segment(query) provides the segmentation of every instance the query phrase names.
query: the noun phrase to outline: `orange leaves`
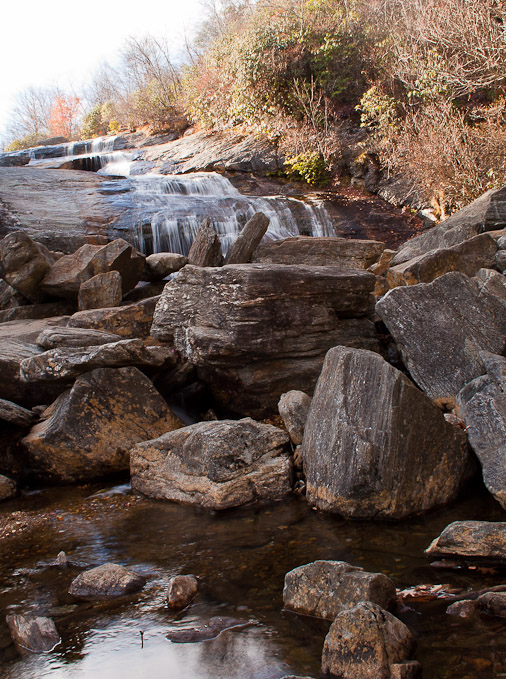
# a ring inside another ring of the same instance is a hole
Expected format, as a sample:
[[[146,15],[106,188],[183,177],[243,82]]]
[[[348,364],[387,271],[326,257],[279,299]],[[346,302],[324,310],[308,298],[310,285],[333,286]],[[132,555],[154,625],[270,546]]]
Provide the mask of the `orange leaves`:
[[[80,105],[80,99],[76,96],[67,96],[60,94],[55,97],[51,107],[49,121],[48,125],[51,133],[56,136],[62,136],[70,139],[76,130],[77,119]]]

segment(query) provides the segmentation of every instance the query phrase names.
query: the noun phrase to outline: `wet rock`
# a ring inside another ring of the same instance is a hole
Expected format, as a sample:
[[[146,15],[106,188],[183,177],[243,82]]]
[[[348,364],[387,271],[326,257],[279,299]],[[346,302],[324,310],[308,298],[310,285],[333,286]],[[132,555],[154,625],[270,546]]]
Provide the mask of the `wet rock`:
[[[47,249],[42,245],[33,241],[24,231],[17,231],[6,236],[0,243],[0,259],[2,267],[4,280],[13,288],[30,301],[38,303],[44,296],[40,286],[42,280],[53,264],[53,258]]]
[[[242,628],[251,625],[251,622],[236,619],[228,617],[217,616],[210,619],[205,625],[182,629],[173,629],[166,635],[169,640],[175,643],[190,643],[209,640],[217,637],[223,632],[230,629]]]
[[[478,613],[478,606],[475,600],[469,600],[465,600],[457,601],[451,604],[446,610],[446,614],[462,618],[463,619],[470,620],[475,619]]]
[[[15,482],[11,479],[3,475],[0,475],[0,501],[7,500],[13,498],[17,493],[17,486]]]
[[[166,597],[169,608],[176,610],[184,608],[194,599],[198,589],[198,582],[194,575],[180,575],[172,577],[169,581],[169,585]]]
[[[107,563],[79,574],[72,582],[68,591],[74,597],[87,600],[96,600],[113,598],[123,596],[134,593],[140,590],[144,587],[146,581],[144,577],[133,571],[127,569],[120,565],[111,563]]]
[[[44,653],[51,651],[60,641],[60,637],[58,632],[52,619],[46,617],[15,615],[7,615],[6,620],[12,638],[18,648],[21,652]]]
[[[386,276],[390,288],[405,285],[415,285],[419,283],[428,283],[440,276],[452,271],[458,271],[470,277],[474,276],[480,268],[489,268],[493,266],[496,258],[497,246],[495,241],[489,234],[481,234],[452,247],[434,250],[392,267],[387,271]]]
[[[366,269],[375,263],[381,255],[384,249],[384,243],[373,241],[344,238],[324,237],[317,238],[301,236],[297,236],[261,244],[255,251],[252,261],[261,263],[284,264],[294,264],[303,263],[308,266],[337,266],[352,269]]]
[[[173,341],[182,356],[198,368],[200,377],[208,386],[214,398],[223,406],[237,413],[263,417],[266,413],[275,412],[281,394],[292,389],[311,393],[319,375],[326,351],[332,346],[339,344],[377,349],[374,326],[367,316],[372,309],[374,276],[368,272],[344,270],[334,267],[316,267],[261,264],[243,264],[215,268],[185,267],[176,278],[166,285],[155,313],[152,329],[153,336],[162,341]]]
[[[146,259],[144,271],[142,275],[143,280],[152,281],[158,281],[163,279],[167,276],[178,271],[188,263],[188,259],[184,255],[173,253],[164,252],[150,255]]]
[[[7,422],[20,427],[30,427],[38,417],[30,410],[24,408],[10,401],[4,399],[0,399],[0,420]]]
[[[282,395],[278,404],[279,413],[290,436],[291,441],[296,445],[302,444],[304,429],[312,399],[305,393],[300,391],[292,390]]]
[[[496,190],[490,190],[472,203],[454,214],[436,226],[418,236],[407,241],[398,251],[392,262],[393,266],[407,261],[431,251],[454,246],[484,232],[493,231],[504,228],[506,224],[506,187]]]
[[[248,418],[237,421],[230,420],[202,422],[163,435],[158,438],[138,444],[131,452],[131,466],[132,488],[149,497],[197,505],[212,509],[224,509],[245,504],[258,499],[279,499],[291,490],[291,464],[289,456],[285,452],[288,436],[284,431],[273,426],[257,423]]]
[[[405,364],[416,383],[433,399],[444,399],[453,403],[457,393],[469,382],[485,372],[478,352],[485,351],[501,354],[504,348],[506,331],[506,304],[493,295],[483,291],[477,281],[457,272],[452,272],[439,277],[431,283],[397,288],[388,292],[376,305],[377,312],[394,338],[401,353]]]
[[[283,592],[284,607],[297,613],[333,620],[341,611],[353,608],[360,602],[368,601],[389,609],[395,600],[396,590],[394,582],[387,576],[381,573],[370,573],[341,561],[316,561],[286,573]]]
[[[87,328],[116,334],[122,337],[136,338],[145,338],[149,336],[155,308],[160,297],[152,297],[141,301],[120,307],[83,311],[75,313],[68,322],[68,326],[74,328]]]
[[[248,263],[267,230],[269,225],[270,221],[263,213],[257,213],[248,221],[235,240],[232,244],[225,259],[225,264],[233,264]]]
[[[97,274],[80,285],[78,296],[78,307],[80,311],[90,309],[116,307],[121,303],[122,297],[122,288],[121,275],[117,270],[102,274]]]
[[[32,469],[41,478],[57,481],[70,482],[93,479],[129,470],[129,450],[139,441],[155,438],[161,434],[181,426],[181,422],[173,415],[151,383],[137,368],[128,367],[118,369],[102,368],[78,377],[71,390],[65,392],[54,402],[44,414],[45,420],[35,426],[22,442],[27,452]]]
[[[488,373],[470,382],[456,395],[460,414],[464,419],[470,443],[482,466],[484,482],[487,488],[501,505],[506,509],[506,358],[481,351],[480,356]]]
[[[496,617],[506,618],[506,592],[488,592],[478,597],[477,602],[483,613]]]
[[[174,351],[168,347],[154,346],[146,346],[141,339],[127,339],[112,343],[89,347],[63,347],[52,349],[24,360],[20,363],[20,370],[23,380],[30,382],[35,382],[57,380],[68,380],[95,369],[108,367],[113,368],[133,365],[138,366],[175,366],[176,358]]]
[[[311,506],[355,518],[402,518],[448,502],[455,497],[472,469],[465,431],[446,422],[442,412],[406,377],[376,353],[344,347],[335,347],[328,352],[314,395],[305,428],[302,452],[307,484],[307,499]]]
[[[96,346],[115,342],[121,339],[119,335],[86,328],[62,327],[52,327],[46,329],[40,333],[36,340],[36,344],[42,348],[47,350],[60,347],[81,347]]]
[[[439,537],[435,539],[425,551],[428,556],[444,556],[478,558],[486,559],[492,561],[506,562],[506,522],[466,521],[456,521],[446,527]]]
[[[392,679],[392,666],[401,664],[410,657],[416,644],[410,630],[399,620],[373,603],[363,602],[352,609],[340,613],[333,622],[325,640],[322,658],[322,675],[347,679]]]
[[[218,235],[212,226],[210,221],[207,217],[202,223],[188,254],[188,264],[199,267],[219,267],[223,262],[223,258],[221,250],[221,244]]]

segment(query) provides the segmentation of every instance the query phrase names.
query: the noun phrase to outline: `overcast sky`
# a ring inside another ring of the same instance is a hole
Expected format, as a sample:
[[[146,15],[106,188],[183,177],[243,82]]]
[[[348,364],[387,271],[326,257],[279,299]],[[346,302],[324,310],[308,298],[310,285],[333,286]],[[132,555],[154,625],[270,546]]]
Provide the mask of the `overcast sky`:
[[[170,38],[175,46],[182,45],[185,32],[191,33],[191,29],[203,15],[201,0],[4,0],[2,4],[2,26],[0,34],[0,142],[4,134],[10,111],[15,102],[16,93],[30,86],[60,85],[64,90],[73,87],[78,91],[101,61],[114,61],[119,48],[128,36],[141,36],[147,33]]]

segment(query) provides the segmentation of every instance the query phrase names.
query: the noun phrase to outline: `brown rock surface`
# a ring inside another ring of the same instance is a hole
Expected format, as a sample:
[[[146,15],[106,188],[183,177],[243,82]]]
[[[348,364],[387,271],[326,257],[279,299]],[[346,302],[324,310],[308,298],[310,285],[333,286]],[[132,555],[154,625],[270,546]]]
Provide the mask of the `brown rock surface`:
[[[116,307],[121,303],[122,297],[122,283],[121,274],[117,271],[110,272],[96,275],[81,284],[79,289],[78,298],[78,310]]]
[[[270,220],[262,213],[257,213],[249,220],[230,247],[225,259],[225,264],[233,264],[248,263],[267,230],[269,225]]]
[[[0,501],[8,500],[14,497],[17,493],[17,486],[15,482],[11,479],[3,475],[0,475]]]
[[[51,651],[60,641],[60,637],[52,619],[45,617],[36,616],[8,615],[6,621],[13,640],[18,648],[23,653],[29,652],[38,653],[45,653]]]
[[[139,302],[119,307],[114,307],[106,309],[88,310],[75,313],[68,322],[70,328],[84,328],[117,334],[122,337],[133,338],[145,338],[149,336],[153,320],[153,316],[156,305],[160,297],[150,297]]]
[[[198,589],[198,582],[194,575],[179,575],[170,578],[166,597],[169,608],[176,610],[184,608],[194,599]]]
[[[38,303],[44,296],[40,283],[53,264],[54,260],[47,248],[33,241],[23,230],[8,234],[0,243],[0,259],[4,280],[13,288],[30,301]]]
[[[366,269],[377,261],[384,249],[384,243],[374,241],[342,238],[324,237],[315,238],[303,236],[297,236],[261,244],[255,251],[252,261],[256,262],[278,264],[303,264],[309,266],[336,266],[353,269]]]
[[[208,218],[206,218],[202,223],[188,254],[188,263],[193,266],[204,267],[212,267],[221,266],[223,259],[219,237]]]
[[[442,531],[441,535],[432,542],[425,552],[428,556],[443,556],[479,558],[506,563],[506,522],[466,521],[456,521],[449,525]]]
[[[95,568],[83,572],[74,579],[71,584],[69,590],[69,594],[78,598],[88,600],[96,600],[113,598],[134,593],[138,591],[144,587],[146,581],[144,577],[139,574],[120,565],[111,563],[107,563]]]

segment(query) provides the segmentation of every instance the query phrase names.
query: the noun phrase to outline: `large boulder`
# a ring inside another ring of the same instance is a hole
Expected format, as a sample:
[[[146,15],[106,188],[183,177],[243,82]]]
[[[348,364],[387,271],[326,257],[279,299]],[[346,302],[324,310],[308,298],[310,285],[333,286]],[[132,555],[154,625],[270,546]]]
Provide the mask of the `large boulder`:
[[[188,254],[188,264],[201,267],[213,267],[222,265],[223,259],[220,240],[216,231],[213,227],[208,217],[202,223],[192,244]]]
[[[69,594],[79,599],[92,600],[96,600],[109,599],[134,593],[138,591],[144,587],[146,581],[143,576],[118,564],[107,563],[83,572],[76,577],[72,582],[69,589]]]
[[[156,439],[141,443],[134,447],[131,453],[131,467],[132,487],[148,497],[198,505],[212,509],[224,509],[245,504],[258,499],[279,499],[291,490],[291,462],[286,450],[288,435],[281,429],[246,418],[238,421],[230,420],[202,422],[163,435]]]
[[[403,374],[373,352],[344,347],[335,347],[328,352],[315,392],[307,420],[302,448],[302,455],[307,483],[307,499],[310,504],[324,510],[355,518],[373,518],[396,519],[423,512],[454,499],[472,468],[465,432],[447,422],[442,412]]]
[[[470,382],[456,395],[460,414],[464,419],[470,443],[481,463],[485,485],[498,501],[506,509],[506,358],[481,351],[481,358],[488,373]]]
[[[33,241],[23,230],[8,234],[0,243],[0,259],[3,278],[9,285],[30,301],[38,303],[44,296],[40,286],[41,281],[54,263],[54,259],[46,247]]]
[[[98,274],[80,284],[78,296],[78,306],[79,310],[83,310],[101,308],[108,308],[117,306],[121,303],[122,297],[122,281],[121,274],[117,271],[110,271],[110,272]]]
[[[231,411],[258,417],[275,410],[281,394],[292,389],[312,393],[327,350],[337,344],[376,349],[378,345],[373,324],[369,318],[374,300],[372,293],[375,277],[368,272],[345,270],[334,267],[311,267],[299,265],[243,264],[215,268],[185,267],[174,280],[167,284],[157,306],[151,331],[154,337],[163,341],[173,341],[183,357],[198,367],[200,376],[206,382],[217,401]]]
[[[399,671],[394,666],[404,663],[414,651],[415,639],[405,624],[374,603],[366,602],[358,604],[355,608],[339,613],[330,628],[325,640],[322,658],[322,676],[335,677],[339,679],[393,679],[393,672]]]
[[[384,243],[376,241],[333,237],[323,237],[315,238],[303,236],[297,236],[261,244],[254,253],[252,261],[256,262],[278,264],[294,264],[303,263],[309,266],[336,266],[354,269],[366,269],[378,260],[384,249]]]
[[[148,281],[159,281],[173,273],[177,272],[188,263],[188,259],[182,254],[163,252],[150,255],[146,258],[145,267],[142,275],[142,279]]]
[[[138,442],[157,437],[163,433],[181,426],[181,422],[173,415],[151,383],[137,368],[127,367],[118,369],[106,368],[95,370],[79,377],[71,389],[60,396],[43,415],[45,419],[34,427],[23,440],[33,472],[39,477],[54,481],[71,482],[87,480],[127,471],[129,467],[130,449]]]
[[[425,553],[429,556],[442,557],[481,559],[506,563],[506,522],[466,521],[457,521],[448,525],[436,539],[430,544]]]
[[[133,338],[145,338],[149,336],[155,308],[160,297],[151,297],[134,303],[119,307],[81,311],[74,314],[67,323],[70,328],[83,328],[116,334],[122,337]]]
[[[396,590],[394,582],[387,576],[381,573],[371,573],[342,561],[326,561],[320,560],[294,569],[286,574],[284,583],[283,596],[284,608],[298,613],[333,620],[341,611],[351,609],[360,602],[369,601],[387,609],[391,607],[395,599]]]
[[[396,342],[405,364],[416,383],[432,398],[454,402],[457,393],[469,382],[484,373],[484,366],[479,354],[483,350],[499,354],[504,350],[506,330],[506,303],[481,288],[477,280],[453,271],[440,277],[431,283],[400,287],[391,290],[376,304],[376,309]]]

